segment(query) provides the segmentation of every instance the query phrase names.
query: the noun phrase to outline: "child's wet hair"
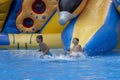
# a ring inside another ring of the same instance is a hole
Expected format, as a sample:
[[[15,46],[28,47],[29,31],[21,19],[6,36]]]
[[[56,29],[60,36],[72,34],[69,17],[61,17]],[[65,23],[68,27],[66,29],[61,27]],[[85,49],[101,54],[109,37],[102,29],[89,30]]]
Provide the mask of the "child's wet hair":
[[[73,38],[76,39],[79,43],[79,38]]]
[[[41,35],[39,35],[35,38],[41,39],[43,42],[43,36]]]

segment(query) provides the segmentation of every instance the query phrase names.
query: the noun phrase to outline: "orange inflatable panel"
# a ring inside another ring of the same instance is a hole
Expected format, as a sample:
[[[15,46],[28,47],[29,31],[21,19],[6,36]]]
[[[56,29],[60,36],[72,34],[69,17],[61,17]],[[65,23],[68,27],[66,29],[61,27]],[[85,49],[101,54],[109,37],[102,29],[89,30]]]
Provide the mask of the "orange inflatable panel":
[[[25,33],[32,33],[36,32],[42,28],[42,27],[48,20],[56,10],[57,6],[57,4],[56,0],[23,0],[23,1],[20,12],[19,13],[16,19],[16,25],[19,31]]]

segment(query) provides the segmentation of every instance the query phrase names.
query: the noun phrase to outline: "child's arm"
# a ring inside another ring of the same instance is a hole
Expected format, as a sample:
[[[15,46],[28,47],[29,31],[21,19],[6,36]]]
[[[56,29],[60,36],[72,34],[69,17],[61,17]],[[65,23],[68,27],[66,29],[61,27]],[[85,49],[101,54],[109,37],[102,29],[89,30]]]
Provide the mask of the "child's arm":
[[[40,50],[37,50],[33,55],[34,58],[39,51],[40,53]]]
[[[33,56],[34,57],[35,57],[38,51],[34,53]]]
[[[68,55],[70,56],[73,50],[73,48],[69,51]]]
[[[81,51],[83,51],[81,45],[78,45],[78,49]]]
[[[43,52],[44,54],[44,55],[48,53],[49,49],[47,45],[44,43],[44,45],[46,48],[47,49]]]
[[[46,49],[40,57],[42,57],[48,53],[49,51],[49,50],[48,46],[44,43],[44,45]]]

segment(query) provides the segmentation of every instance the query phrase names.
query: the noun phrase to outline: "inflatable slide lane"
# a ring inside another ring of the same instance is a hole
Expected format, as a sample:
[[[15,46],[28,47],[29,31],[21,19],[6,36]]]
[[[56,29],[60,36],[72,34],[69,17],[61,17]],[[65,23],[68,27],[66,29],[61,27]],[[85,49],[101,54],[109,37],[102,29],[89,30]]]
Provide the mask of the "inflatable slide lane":
[[[120,15],[120,0],[112,0],[115,6],[119,13]],[[114,50],[119,50],[120,48],[120,31],[119,32],[119,41],[116,49]],[[119,29],[120,30],[120,27]]]
[[[79,38],[80,42],[79,43],[83,48],[84,51],[90,56],[96,55],[110,51],[116,47],[118,43],[119,25],[119,18],[120,18],[118,13],[112,1],[110,0],[88,0],[86,6],[82,12],[76,19],[72,20],[72,21],[67,28],[63,31],[62,35],[62,39],[64,46],[65,50],[70,50],[70,49],[72,46],[72,39],[75,37]]]

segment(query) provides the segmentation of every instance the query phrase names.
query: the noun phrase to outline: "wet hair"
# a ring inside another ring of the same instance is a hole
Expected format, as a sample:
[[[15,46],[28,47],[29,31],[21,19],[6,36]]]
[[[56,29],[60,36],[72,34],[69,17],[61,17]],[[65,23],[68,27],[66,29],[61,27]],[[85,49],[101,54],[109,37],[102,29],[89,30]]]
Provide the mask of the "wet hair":
[[[35,38],[41,39],[42,42],[43,40],[43,36],[41,35],[39,35]]]
[[[77,38],[73,38],[76,39],[79,43],[79,39]]]

